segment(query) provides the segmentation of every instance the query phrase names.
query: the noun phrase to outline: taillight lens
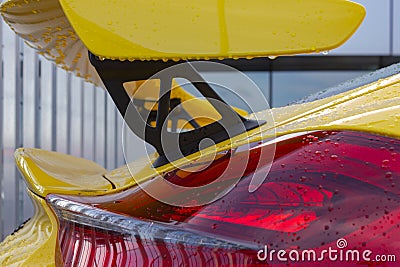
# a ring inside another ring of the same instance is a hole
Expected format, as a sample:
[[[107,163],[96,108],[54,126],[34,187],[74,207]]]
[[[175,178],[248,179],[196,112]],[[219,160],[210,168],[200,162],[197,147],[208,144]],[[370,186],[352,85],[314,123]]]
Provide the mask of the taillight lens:
[[[78,215],[73,212],[64,212],[58,214],[60,222],[59,229],[58,251],[62,251],[57,260],[63,266],[192,266],[207,266],[211,263],[220,266],[226,266],[232,264],[236,266],[242,266],[254,262],[254,251],[233,243],[227,242],[203,235],[184,231],[172,227],[154,224],[148,221],[141,221],[101,211],[96,209],[89,211],[82,205],[55,198],[50,197],[50,201],[55,205],[64,206],[65,203],[76,212],[82,212],[83,215]],[[92,224],[86,216],[94,216]]]
[[[65,197],[49,195],[48,199],[59,218],[60,224],[59,241],[63,263],[70,266],[107,257],[112,266],[124,266],[122,258],[129,259],[131,265],[151,265],[155,262],[161,266],[165,264],[203,266],[206,261],[226,265],[258,264],[257,251],[267,245],[270,249],[279,250],[295,249],[299,250],[312,249],[319,252],[330,247],[336,247],[337,239],[344,238],[352,249],[369,250],[376,254],[396,254],[400,249],[400,191],[397,184],[400,176],[400,140],[358,132],[324,132],[320,131],[296,136],[277,143],[275,158],[268,176],[259,189],[252,193],[248,191],[249,181],[254,173],[263,170],[262,166],[255,169],[254,161],[263,149],[268,149],[268,144],[251,144],[250,155],[254,159],[248,165],[244,176],[233,190],[222,198],[208,205],[187,208],[171,206],[153,199],[138,187],[117,194],[100,197]],[[183,180],[178,170],[165,174],[166,180],[183,182],[187,181],[191,185],[204,177],[210,181],[221,172],[220,167],[227,165],[223,162],[240,156],[240,149],[226,157],[222,157],[203,171],[187,174]],[[317,263],[330,263],[330,259],[323,259]],[[354,265],[354,262],[342,262],[341,265]],[[191,196],[184,195],[186,199],[191,200]],[[359,260],[360,264],[371,264]]]

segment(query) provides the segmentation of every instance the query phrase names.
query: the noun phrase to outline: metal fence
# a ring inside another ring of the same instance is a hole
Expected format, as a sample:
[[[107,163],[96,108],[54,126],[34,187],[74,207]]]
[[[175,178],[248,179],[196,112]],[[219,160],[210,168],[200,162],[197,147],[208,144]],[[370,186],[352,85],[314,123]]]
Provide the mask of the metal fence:
[[[1,44],[0,51],[0,57],[2,61],[0,74],[0,187],[1,191],[0,204],[0,240],[12,232],[14,228],[31,216],[33,212],[31,203],[26,193],[23,180],[15,166],[13,153],[17,147],[33,147],[56,151],[90,159],[111,170],[124,163],[120,146],[122,120],[111,100],[103,89],[97,88],[66,72],[35,53],[34,50],[25,45],[7,26],[1,23],[0,32]]]

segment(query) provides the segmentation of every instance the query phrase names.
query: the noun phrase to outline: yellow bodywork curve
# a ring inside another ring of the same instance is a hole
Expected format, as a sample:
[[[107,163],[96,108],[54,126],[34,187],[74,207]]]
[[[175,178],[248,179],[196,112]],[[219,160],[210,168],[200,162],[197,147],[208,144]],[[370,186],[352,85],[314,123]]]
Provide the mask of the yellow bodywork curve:
[[[45,267],[56,266],[55,261],[55,252],[57,236],[57,221],[44,199],[37,196],[28,191],[28,193],[31,198],[35,210],[34,215],[20,230],[9,236],[0,244],[0,266],[15,266],[26,267],[41,266]]]
[[[15,158],[17,166],[25,178],[28,188],[33,192],[41,196],[45,196],[49,193],[92,195],[104,193],[112,189],[112,184],[102,176],[108,171],[99,165],[89,160],[55,152],[31,148],[21,148],[16,150],[15,154]]]

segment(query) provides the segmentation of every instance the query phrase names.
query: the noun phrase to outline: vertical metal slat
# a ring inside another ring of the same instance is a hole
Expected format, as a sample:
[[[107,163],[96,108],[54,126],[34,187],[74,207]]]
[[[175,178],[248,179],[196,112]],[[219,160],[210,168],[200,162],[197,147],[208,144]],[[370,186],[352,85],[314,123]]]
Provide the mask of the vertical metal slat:
[[[107,169],[109,168],[108,159],[107,155],[108,155],[108,115],[108,94],[106,90],[102,90],[104,91],[104,103],[105,107],[104,112],[104,164],[103,166]]]
[[[114,149],[115,153],[114,158],[114,168],[117,168],[118,166],[118,152],[119,154],[118,145],[118,110],[116,109],[114,109]]]
[[[93,161],[97,162],[97,121],[97,96],[96,92],[97,90],[96,86],[93,85],[92,87],[93,93],[93,111],[92,109],[93,114],[92,119],[93,117],[93,142],[92,146],[93,152]]]
[[[15,112],[16,116],[15,125],[15,148],[23,147],[23,89],[23,51],[22,42],[19,37],[15,36],[15,51],[16,73],[15,71],[16,87]],[[21,176],[18,170],[15,173],[15,222],[18,226],[23,220],[23,196],[24,190],[22,181]]]
[[[3,71],[3,34],[2,29],[3,23],[0,23],[0,186],[1,190],[0,201],[0,238],[3,239],[4,237],[4,232],[3,213],[4,215],[3,208],[4,208],[3,204],[4,196],[3,191],[4,165],[4,160],[3,156],[4,150],[3,135],[3,131],[4,101],[4,93],[3,88],[4,90],[3,81],[4,74]]]
[[[71,89],[72,80],[71,73],[68,73],[67,76],[67,124],[67,136],[66,138],[67,154],[71,154],[71,121],[72,111],[71,107],[72,95]]]
[[[57,149],[57,68],[55,64],[52,64],[52,78],[51,82],[52,100],[51,107],[52,105],[51,111],[52,109],[51,119],[52,117],[51,128],[51,132],[52,130],[51,137],[51,149],[54,151],[58,150]]]
[[[394,8],[394,0],[390,0],[389,7],[389,54],[392,55],[393,55],[394,49],[394,17],[395,13]]]
[[[271,71],[269,71],[269,107],[272,108],[273,108],[273,103],[274,105],[273,100],[273,72]]]
[[[39,58],[38,54],[35,53],[34,60],[34,88],[35,92],[34,107],[34,116],[35,120],[34,135],[35,140],[34,141],[34,145],[37,149],[41,147],[41,116],[42,118],[41,111],[41,62]]]
[[[84,82],[85,81],[81,80],[80,85],[81,100],[80,104],[81,108],[81,118],[80,137],[80,148],[81,146],[80,156],[83,157],[84,155],[84,128],[85,118],[84,99]]]

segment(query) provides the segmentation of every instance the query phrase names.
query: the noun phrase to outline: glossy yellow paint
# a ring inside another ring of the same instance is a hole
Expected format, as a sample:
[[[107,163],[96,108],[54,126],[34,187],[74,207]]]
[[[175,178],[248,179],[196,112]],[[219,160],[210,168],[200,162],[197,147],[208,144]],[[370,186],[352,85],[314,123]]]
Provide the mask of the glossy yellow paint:
[[[74,0],[60,0],[63,10],[74,29],[87,48],[96,55],[106,58],[127,60],[194,59],[249,57],[299,54],[331,50],[341,45],[352,35],[361,23],[365,15],[365,10],[361,5],[345,0],[256,0],[249,2],[238,0],[189,0],[171,1],[139,0],[121,0],[117,1],[101,0],[78,1]]]
[[[15,155],[16,164],[19,169],[25,178],[28,187],[31,191],[40,196],[45,196],[49,193],[92,195],[104,193],[112,189],[112,184],[102,176],[107,172],[104,168],[93,162],[82,158],[78,158],[56,152],[30,148],[21,148],[16,150]]]
[[[24,267],[41,266],[45,267],[56,266],[55,261],[55,251],[57,236],[57,221],[50,209],[46,204],[45,200],[35,195],[28,190],[28,194],[32,200],[35,211],[33,217],[18,231],[12,235],[9,235],[4,241],[0,243],[0,266],[17,266]]]

